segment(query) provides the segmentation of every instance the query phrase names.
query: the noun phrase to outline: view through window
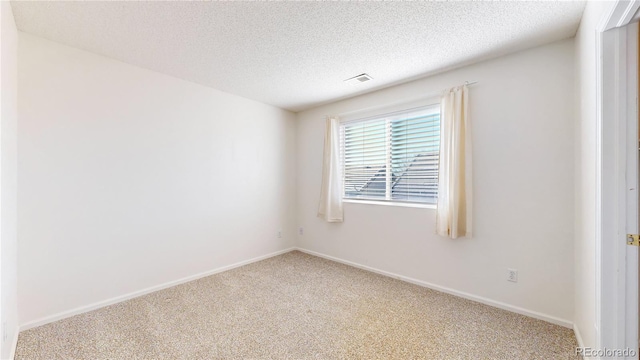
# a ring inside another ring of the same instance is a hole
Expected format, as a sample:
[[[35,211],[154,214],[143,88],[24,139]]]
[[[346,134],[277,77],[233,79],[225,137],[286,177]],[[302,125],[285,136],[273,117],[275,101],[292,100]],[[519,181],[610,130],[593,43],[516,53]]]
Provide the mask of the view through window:
[[[437,199],[440,126],[440,105],[431,105],[348,122],[341,124],[341,153],[344,181],[344,199],[375,200],[435,204]]]

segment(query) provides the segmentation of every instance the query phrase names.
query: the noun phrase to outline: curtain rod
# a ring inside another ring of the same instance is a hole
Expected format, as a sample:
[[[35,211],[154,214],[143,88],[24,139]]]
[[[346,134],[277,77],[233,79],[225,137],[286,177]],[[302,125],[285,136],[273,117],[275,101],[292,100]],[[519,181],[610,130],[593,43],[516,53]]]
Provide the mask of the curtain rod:
[[[338,117],[348,116],[354,114],[362,112],[369,111],[390,106],[401,104],[406,102],[417,101],[423,99],[428,99],[440,94],[447,89],[443,89],[441,90],[419,95],[413,98],[405,99],[383,105],[377,105],[372,107],[350,111],[344,112],[337,114]],[[464,85],[470,86],[478,83],[478,81],[465,81]]]

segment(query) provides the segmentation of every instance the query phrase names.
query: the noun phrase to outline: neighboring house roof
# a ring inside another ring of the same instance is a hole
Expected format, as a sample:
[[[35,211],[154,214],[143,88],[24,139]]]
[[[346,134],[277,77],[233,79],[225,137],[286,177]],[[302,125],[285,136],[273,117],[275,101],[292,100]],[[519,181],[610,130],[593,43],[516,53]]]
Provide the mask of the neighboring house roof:
[[[398,199],[403,199],[409,201],[423,201],[428,198],[433,198],[437,197],[437,185],[438,153],[418,154],[412,160],[400,173],[392,175],[392,189]],[[349,189],[345,189],[345,196],[355,197],[367,194],[384,194],[386,183],[386,166],[382,165],[375,170],[375,167],[371,168],[373,174],[360,188],[356,187]]]

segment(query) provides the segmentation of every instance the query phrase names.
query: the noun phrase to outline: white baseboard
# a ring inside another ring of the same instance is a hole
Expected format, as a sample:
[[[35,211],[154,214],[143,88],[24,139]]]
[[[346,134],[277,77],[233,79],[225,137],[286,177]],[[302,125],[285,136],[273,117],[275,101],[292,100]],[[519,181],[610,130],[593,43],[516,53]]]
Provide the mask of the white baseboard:
[[[25,323],[20,325],[20,332],[49,323],[80,314],[110,305],[148,294],[154,292],[202,278],[208,276],[230,270],[242,266],[276,256],[295,250],[295,246],[282,250],[229,265],[204,272],[161,284],[137,291],[105,300],[88,305],[65,311]]]
[[[296,250],[309,254],[372,272],[424,287],[439,291],[485,304],[491,306],[516,313],[534,318],[569,328],[574,328],[573,322],[553,316],[530,310],[471,294],[416,279],[404,276],[378,269],[338,258],[313,251],[302,248],[296,248]]]
[[[137,291],[88,305],[65,311],[39,319],[22,324],[19,330],[23,331],[76,315],[141,296],[201,278],[236,268],[245,265],[296,250],[315,256],[323,258],[403,281],[450,294],[520,314],[556,324],[565,327],[574,329],[579,345],[583,346],[582,339],[578,330],[571,321],[563,319],[500,302],[430,283],[420,280],[385,271],[309,250],[302,248],[291,247],[286,249],[211,270]],[[18,336],[15,336],[12,352],[12,360],[17,344]]]
[[[16,330],[16,333],[12,342],[12,346],[10,354],[9,360],[14,360],[18,342],[19,332],[19,328],[17,332]]]
[[[584,343],[580,333],[579,329],[575,323],[573,326],[574,333],[578,343],[578,347],[583,348],[584,348]]]

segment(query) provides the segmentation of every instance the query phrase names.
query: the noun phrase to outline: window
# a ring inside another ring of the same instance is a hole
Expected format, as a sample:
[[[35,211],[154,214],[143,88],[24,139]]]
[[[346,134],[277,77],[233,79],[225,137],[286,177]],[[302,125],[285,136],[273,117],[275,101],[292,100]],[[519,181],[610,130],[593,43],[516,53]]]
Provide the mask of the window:
[[[344,181],[344,199],[354,199],[435,204],[437,199],[440,126],[440,105],[432,105],[344,122],[341,126],[341,153]]]

